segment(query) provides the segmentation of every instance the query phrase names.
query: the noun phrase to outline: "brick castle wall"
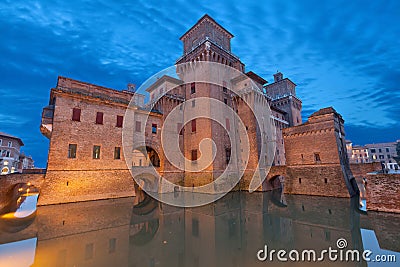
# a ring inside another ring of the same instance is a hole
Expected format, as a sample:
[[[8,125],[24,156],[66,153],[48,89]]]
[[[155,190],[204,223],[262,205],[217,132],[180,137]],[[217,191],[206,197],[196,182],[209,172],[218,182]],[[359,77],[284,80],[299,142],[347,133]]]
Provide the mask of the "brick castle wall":
[[[400,213],[400,174],[373,174],[371,175],[367,175],[367,184],[366,188],[367,198],[367,210],[379,211]]]

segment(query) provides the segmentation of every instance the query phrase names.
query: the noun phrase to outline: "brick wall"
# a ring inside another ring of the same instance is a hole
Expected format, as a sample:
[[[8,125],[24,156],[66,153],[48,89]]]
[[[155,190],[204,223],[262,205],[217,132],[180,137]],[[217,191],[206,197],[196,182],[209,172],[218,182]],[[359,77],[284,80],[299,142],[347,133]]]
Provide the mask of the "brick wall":
[[[352,172],[352,175],[357,178],[364,177],[366,177],[368,173],[376,171],[382,170],[381,163],[379,162],[373,162],[375,163],[370,163],[354,164],[350,164],[350,168]]]
[[[367,196],[367,210],[390,212],[400,213],[400,174],[373,174],[371,175],[367,175],[367,184],[366,188]]]
[[[325,108],[316,112],[309,117],[308,121],[303,124],[294,127],[286,128],[283,131],[286,155],[287,172],[284,189],[286,193],[295,194],[301,194],[338,197],[348,197],[355,192],[350,185],[351,174],[345,151],[344,138],[343,120],[339,114],[332,108]]]
[[[343,197],[349,197],[349,193],[346,186],[341,165],[319,166],[311,165],[309,166],[303,166],[289,167],[287,170],[287,175],[285,178],[284,192],[288,194],[299,194],[320,196]]]

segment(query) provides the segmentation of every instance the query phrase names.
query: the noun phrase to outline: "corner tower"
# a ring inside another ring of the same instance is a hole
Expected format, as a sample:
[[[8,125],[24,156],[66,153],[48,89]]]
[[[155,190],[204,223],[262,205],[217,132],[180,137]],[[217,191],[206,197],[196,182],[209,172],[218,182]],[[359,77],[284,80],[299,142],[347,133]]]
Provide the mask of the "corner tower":
[[[286,112],[286,119],[289,123],[290,127],[298,125],[302,123],[301,111],[302,107],[302,101],[296,96],[296,92],[295,90],[296,84],[287,78],[283,78],[283,74],[281,72],[277,72],[274,76],[274,82],[265,86],[266,94],[272,99],[271,106],[278,108]]]

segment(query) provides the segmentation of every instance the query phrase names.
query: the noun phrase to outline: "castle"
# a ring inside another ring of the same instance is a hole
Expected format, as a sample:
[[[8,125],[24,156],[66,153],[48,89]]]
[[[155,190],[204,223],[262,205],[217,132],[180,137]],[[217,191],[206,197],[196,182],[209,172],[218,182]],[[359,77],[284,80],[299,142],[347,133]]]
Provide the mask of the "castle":
[[[318,195],[347,196],[356,190],[351,185],[351,174],[345,149],[343,119],[333,108],[327,108],[315,113],[303,124],[301,114],[302,102],[296,95],[296,84],[278,72],[274,76],[274,81],[270,83],[252,71],[245,71],[245,65],[231,51],[231,39],[233,35],[208,15],[204,16],[180,38],[183,44],[183,54],[176,62],[176,66],[206,62],[214,62],[234,69],[242,75],[232,80],[222,80],[220,85],[187,81],[184,77],[189,70],[177,68],[178,77],[163,75],[146,88],[146,95],[129,90],[119,91],[59,76],[56,87],[51,89],[49,105],[43,109],[41,131],[50,141],[46,179],[42,186],[39,204],[50,204],[88,200],[132,196],[137,188],[129,172],[131,167],[152,166],[167,179],[175,184],[190,187],[205,185],[213,181],[224,171],[232,157],[233,148],[228,137],[230,133],[235,131],[235,120],[228,116],[224,119],[224,127],[213,121],[203,118],[196,118],[185,124],[177,122],[176,127],[180,149],[187,160],[196,161],[202,156],[198,148],[202,139],[213,139],[217,151],[213,162],[199,173],[181,171],[165,157],[161,141],[161,130],[168,116],[175,108],[184,103],[186,107],[199,108],[196,100],[204,97],[221,101],[237,113],[244,123],[249,142],[250,151],[243,177],[237,187],[248,189],[253,174],[259,167],[262,130],[257,126],[256,119],[250,111],[252,103],[267,103],[270,113],[270,118],[276,130],[274,141],[274,158],[268,160],[272,167],[267,179],[257,190],[267,190],[274,186],[277,177],[285,176],[285,192]],[[129,124],[132,130],[133,144],[137,135],[145,136],[144,144],[131,151],[134,158],[126,162],[122,139],[124,124]],[[238,87],[249,102],[240,101],[237,94],[231,92],[230,87]],[[128,107],[134,111],[134,121],[124,118]],[[257,90],[246,91],[251,82]],[[266,158],[264,164],[268,166]]]

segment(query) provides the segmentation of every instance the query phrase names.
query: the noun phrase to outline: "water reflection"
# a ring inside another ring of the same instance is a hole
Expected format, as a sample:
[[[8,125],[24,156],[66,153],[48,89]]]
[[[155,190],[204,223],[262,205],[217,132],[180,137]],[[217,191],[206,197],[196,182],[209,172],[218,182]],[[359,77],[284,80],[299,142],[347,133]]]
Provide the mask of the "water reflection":
[[[13,243],[24,240],[36,240],[36,245],[29,250],[25,247],[21,247],[21,253],[7,254],[8,260],[15,254],[19,257],[34,257],[32,266],[175,266],[245,266],[288,265],[288,263],[270,262],[259,262],[256,257],[256,252],[266,244],[272,249],[314,249],[318,251],[332,247],[336,248],[336,239],[345,238],[348,243],[348,248],[362,250],[366,246],[371,246],[370,238],[364,238],[363,231],[375,232],[380,248],[391,251],[400,251],[398,236],[400,216],[395,214],[371,213],[365,216],[354,208],[354,203],[348,199],[288,195],[284,196],[278,191],[272,192],[250,194],[241,192],[233,192],[216,202],[203,207],[191,208],[178,208],[162,204],[143,194],[135,198],[129,198],[38,207],[36,218],[26,227],[17,231],[8,232],[3,230],[0,234],[0,257],[4,257],[3,251]],[[325,266],[366,266],[366,263],[324,262]],[[310,266],[309,262],[294,264],[301,266]],[[19,249],[14,245],[14,251]]]

